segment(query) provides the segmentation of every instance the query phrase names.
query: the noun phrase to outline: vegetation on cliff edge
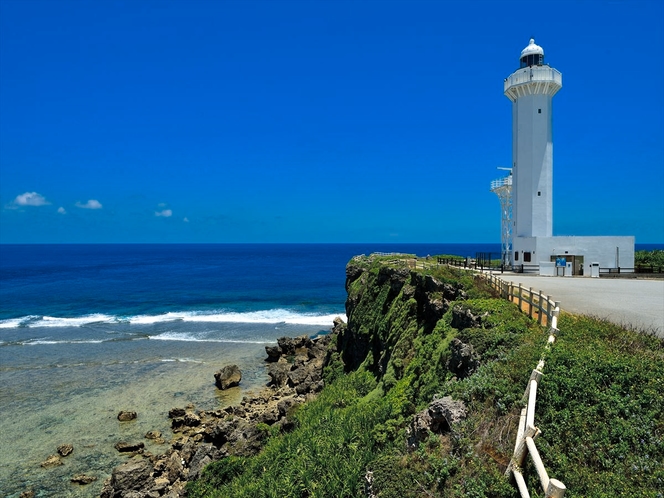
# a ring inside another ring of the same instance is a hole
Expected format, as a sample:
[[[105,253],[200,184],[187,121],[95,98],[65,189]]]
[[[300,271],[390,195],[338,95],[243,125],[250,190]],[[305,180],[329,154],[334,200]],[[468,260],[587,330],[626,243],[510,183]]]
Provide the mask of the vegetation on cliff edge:
[[[433,497],[518,497],[515,487],[502,475],[512,453],[525,383],[544,350],[547,333],[508,302],[492,298],[489,290],[469,273],[444,267],[416,271],[396,257],[354,258],[347,267],[347,327],[339,333],[325,369],[326,387],[317,399],[302,406],[295,414],[295,430],[283,435],[272,429],[262,453],[250,458],[229,457],[209,465],[199,480],[189,485],[189,497],[365,497],[388,498]],[[656,338],[593,319],[562,314],[559,339],[547,357],[535,421],[542,433],[537,443],[551,477],[561,479],[568,487],[567,497],[662,497],[664,478],[664,343]],[[468,418],[439,435],[433,433],[416,447],[406,444],[412,415],[426,408],[434,396],[451,396],[468,404]],[[461,368],[455,362],[455,346],[459,344],[472,344],[472,363]],[[524,470],[532,497],[542,497],[536,473],[529,463]]]

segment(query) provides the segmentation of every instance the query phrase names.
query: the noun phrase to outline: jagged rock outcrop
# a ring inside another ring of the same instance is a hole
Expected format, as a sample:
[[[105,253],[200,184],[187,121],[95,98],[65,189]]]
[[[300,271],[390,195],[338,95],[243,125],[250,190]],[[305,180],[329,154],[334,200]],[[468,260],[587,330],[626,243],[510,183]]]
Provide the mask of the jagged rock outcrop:
[[[292,338],[280,338],[276,346],[266,348],[268,368],[271,380],[267,388],[256,395],[244,397],[239,405],[212,411],[196,411],[192,405],[173,408],[168,413],[175,436],[166,452],[160,455],[151,455],[143,451],[143,443],[135,443],[128,451],[136,456],[114,470],[111,478],[106,481],[101,494],[101,498],[176,498],[184,496],[186,482],[199,476],[205,465],[230,455],[249,456],[257,453],[265,442],[266,434],[259,424],[275,425],[285,432],[293,429],[293,422],[289,419],[296,407],[315,396],[323,387],[322,372],[332,337],[327,335],[312,339],[307,336]],[[162,435],[156,431],[149,431],[145,438],[159,440]],[[344,324],[340,320],[335,320],[335,331]]]
[[[214,375],[216,385],[219,389],[224,390],[237,386],[241,383],[242,375],[240,368],[236,365],[228,365],[219,370]]]
[[[450,344],[451,356],[448,365],[448,369],[460,379],[467,378],[475,372],[479,366],[479,357],[475,353],[472,345],[463,342],[457,338],[454,338]]]
[[[456,305],[452,311],[452,318],[451,327],[461,330],[468,328],[482,328],[484,323],[482,320],[488,316],[488,312],[481,315],[474,314],[466,307]]]
[[[339,335],[339,347],[346,371],[354,370],[366,361],[370,361],[367,367],[380,376],[385,373],[394,347],[404,336],[403,332],[404,320],[416,325],[425,334],[429,333],[448,310],[451,302],[467,298],[461,284],[451,284],[440,281],[434,277],[411,269],[404,265],[374,264],[374,256],[353,258],[346,267],[346,289],[348,293],[346,304],[347,326]],[[404,334],[412,338],[416,334]]]
[[[467,415],[467,408],[463,401],[455,400],[448,396],[436,399],[424,410],[414,415],[408,433],[408,441],[409,447],[414,448],[420,443],[428,438],[430,432],[438,434],[450,431],[453,425],[465,419]]]

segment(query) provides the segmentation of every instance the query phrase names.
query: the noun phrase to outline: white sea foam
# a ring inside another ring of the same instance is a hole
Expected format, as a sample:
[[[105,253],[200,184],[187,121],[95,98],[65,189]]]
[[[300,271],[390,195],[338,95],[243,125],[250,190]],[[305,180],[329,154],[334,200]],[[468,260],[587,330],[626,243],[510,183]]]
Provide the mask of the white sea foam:
[[[205,363],[201,360],[198,360],[189,358],[165,358],[160,361],[162,362],[168,362],[189,363],[195,363],[200,364]]]
[[[343,314],[328,314],[300,313],[284,309],[272,309],[249,312],[205,312],[193,311],[171,312],[159,315],[140,315],[125,317],[115,316],[104,314],[93,314],[77,317],[25,316],[25,317],[0,320],[0,328],[10,328],[27,327],[31,328],[48,327],[80,327],[97,323],[128,323],[134,325],[148,325],[174,321],[193,322],[226,323],[290,324],[297,325],[324,326],[331,327],[334,319],[339,315],[345,322],[347,317]]]
[[[103,314],[92,314],[79,317],[71,318],[55,317],[45,316],[40,319],[33,319],[29,321],[25,321],[26,325],[31,328],[40,327],[79,327],[95,323],[113,323],[118,321],[115,317]]]
[[[0,329],[9,328],[16,328],[20,326],[26,319],[24,316],[23,318],[19,318],[11,319],[0,320]]]
[[[19,344],[31,346],[36,345],[44,345],[67,344],[96,344],[106,342],[102,340],[65,340],[61,341],[44,339],[31,339],[33,340],[24,341]]]
[[[242,313],[236,312],[206,313],[202,312],[173,312],[160,315],[139,315],[128,319],[131,324],[148,324],[172,321],[197,322],[222,323],[252,323],[275,324],[282,323],[308,325],[331,326],[337,315],[346,320],[345,314],[327,314],[323,315],[310,313],[299,313],[283,309],[273,309]]]
[[[218,338],[210,338],[198,336],[190,333],[182,332],[167,332],[152,336],[147,337],[152,340],[173,341],[196,342],[228,343],[255,344],[268,344],[275,341],[265,340],[241,340]]]

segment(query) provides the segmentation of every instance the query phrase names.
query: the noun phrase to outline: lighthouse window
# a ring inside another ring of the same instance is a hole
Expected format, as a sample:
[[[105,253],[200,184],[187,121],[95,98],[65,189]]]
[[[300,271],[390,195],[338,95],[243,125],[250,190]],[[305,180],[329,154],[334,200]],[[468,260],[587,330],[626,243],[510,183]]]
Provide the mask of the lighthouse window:
[[[523,258],[524,262],[530,262],[531,260],[531,252],[524,252]]]
[[[541,109],[542,108],[538,109],[538,113],[541,114]]]
[[[537,195],[540,196],[541,196],[541,190],[540,192],[539,190]]]
[[[527,55],[520,59],[521,64],[520,67],[522,68],[528,66],[538,65],[542,65],[543,61],[543,54],[531,54]]]

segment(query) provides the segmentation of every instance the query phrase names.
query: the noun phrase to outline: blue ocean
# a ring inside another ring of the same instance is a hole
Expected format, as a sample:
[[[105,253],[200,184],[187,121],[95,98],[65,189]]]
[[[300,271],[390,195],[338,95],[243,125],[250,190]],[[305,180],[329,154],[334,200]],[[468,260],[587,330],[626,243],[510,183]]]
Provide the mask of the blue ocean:
[[[401,252],[420,255],[451,254],[470,256],[478,252],[499,251],[499,244],[397,245],[393,244],[261,245],[108,245],[0,245],[0,448],[0,495],[14,497],[31,488],[37,496],[96,496],[112,468],[126,459],[113,448],[119,440],[144,441],[147,450],[159,454],[168,448],[143,438],[146,432],[158,429],[168,441],[170,437],[168,409],[193,403],[198,409],[214,409],[240,401],[241,397],[266,385],[265,346],[282,336],[328,333],[336,316],[344,316],[346,264],[353,255],[377,252]],[[221,392],[214,387],[214,371],[231,362],[239,365],[244,375],[240,387]],[[63,443],[73,444],[74,452],[59,467],[43,468],[39,465]],[[69,483],[75,472],[96,476],[98,481],[84,487]],[[116,421],[119,410],[137,411],[138,419],[128,424]]]

